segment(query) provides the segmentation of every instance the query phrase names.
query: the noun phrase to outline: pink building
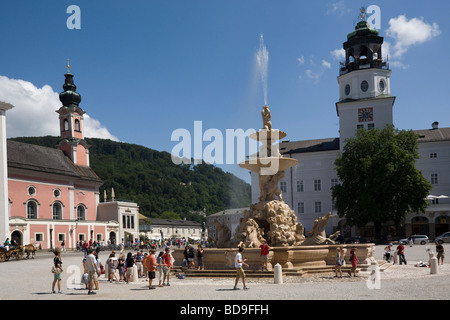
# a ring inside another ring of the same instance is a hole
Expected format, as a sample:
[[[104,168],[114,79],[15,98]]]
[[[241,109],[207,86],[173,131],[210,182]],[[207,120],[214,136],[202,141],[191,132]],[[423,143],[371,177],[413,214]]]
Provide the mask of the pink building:
[[[9,208],[9,229],[10,239],[19,244],[33,243],[39,245],[44,249],[60,247],[64,240],[66,248],[74,248],[79,240],[108,241],[118,241],[119,222],[115,220],[102,221],[98,219],[99,189],[103,182],[89,166],[89,146],[83,138],[83,116],[84,112],[79,106],[82,97],[77,93],[73,80],[73,75],[68,71],[65,75],[64,91],[59,95],[63,106],[58,110],[60,122],[61,138],[56,148],[43,147],[14,141],[7,141],[8,192]]]

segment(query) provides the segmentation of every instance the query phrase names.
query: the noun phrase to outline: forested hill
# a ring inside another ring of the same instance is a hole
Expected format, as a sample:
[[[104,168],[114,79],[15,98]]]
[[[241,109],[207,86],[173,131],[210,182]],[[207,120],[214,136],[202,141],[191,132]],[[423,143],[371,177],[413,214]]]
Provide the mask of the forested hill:
[[[177,165],[173,164],[170,153],[156,151],[139,145],[117,142],[109,140],[93,138],[85,138],[90,147],[90,166],[104,182],[100,190],[100,198],[103,202],[103,190],[107,190],[108,199],[111,197],[111,188],[114,188],[116,199],[135,201],[140,207],[140,212],[149,217],[182,218],[199,221],[199,216],[191,212],[206,209],[207,215],[229,208],[246,207],[250,205],[251,199],[251,187],[246,182],[223,170],[208,164],[184,165]],[[27,137],[10,139],[17,141],[54,148],[60,138],[51,136],[43,137]]]

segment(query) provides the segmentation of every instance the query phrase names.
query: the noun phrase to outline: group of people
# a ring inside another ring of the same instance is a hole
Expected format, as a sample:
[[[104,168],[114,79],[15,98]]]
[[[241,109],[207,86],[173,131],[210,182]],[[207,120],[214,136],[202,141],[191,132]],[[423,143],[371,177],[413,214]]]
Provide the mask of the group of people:
[[[342,277],[342,265],[344,264],[344,260],[342,252],[342,250],[339,246],[336,250],[336,254],[335,273],[335,277],[343,278]],[[349,260],[351,264],[351,268],[348,272],[349,276],[354,275],[352,276],[356,277],[356,272],[357,266],[359,261],[356,254],[357,249],[354,245],[350,251]]]
[[[204,252],[203,248],[201,244],[198,244],[196,253],[194,247],[190,244],[185,245],[184,254],[183,266],[187,267],[189,269],[195,269],[195,256],[197,256],[197,266],[198,270],[204,270]]]
[[[443,245],[437,241],[435,243],[437,258],[436,256],[438,263],[444,264],[444,260],[445,254]],[[396,247],[396,252],[399,258],[399,262],[400,266],[403,262],[406,266],[407,262],[405,256],[405,249],[404,245],[401,243]],[[385,251],[384,256],[385,260],[389,262],[392,256],[392,244],[390,244],[384,248]]]
[[[113,281],[129,283],[133,281],[133,271],[135,265],[138,273],[138,278],[145,278],[149,283],[149,289],[156,289],[153,285],[153,280],[158,276],[159,282],[159,287],[170,286],[170,272],[175,260],[172,255],[169,247],[159,253],[156,258],[156,248],[151,248],[148,253],[143,253],[140,249],[134,256],[132,252],[128,252],[127,257],[122,252],[116,258],[116,252],[112,251],[105,263],[107,268],[104,267],[94,246],[89,246],[86,250],[85,255],[82,261],[84,273],[80,282],[85,285],[89,295],[97,293],[93,290],[99,290],[99,277],[105,273],[108,280],[112,283]],[[56,293],[55,287],[58,287],[58,293],[62,293],[61,288],[61,284],[63,269],[62,265],[61,250],[57,247],[54,251],[53,265],[51,270],[54,275],[52,285],[52,293]],[[119,276],[117,279],[117,272]]]
[[[147,254],[140,250],[134,255],[129,251],[126,258],[122,253],[117,260],[114,253],[111,253],[107,261],[108,271],[108,280],[111,282],[115,280],[128,283],[133,281],[133,272],[134,266],[136,266],[138,278],[145,278],[149,283],[149,289],[156,289],[153,286],[153,281],[158,275],[159,282],[158,287],[170,286],[170,271],[175,261],[171,253],[169,248],[159,252],[156,258],[156,248],[151,248]],[[116,272],[118,270],[120,279],[117,279]]]

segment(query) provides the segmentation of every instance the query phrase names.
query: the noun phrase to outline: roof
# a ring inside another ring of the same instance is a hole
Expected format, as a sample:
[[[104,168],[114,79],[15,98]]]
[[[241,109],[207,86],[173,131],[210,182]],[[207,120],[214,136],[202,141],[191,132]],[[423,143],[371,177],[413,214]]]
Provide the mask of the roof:
[[[139,218],[140,220],[144,220],[145,222],[149,222],[145,224],[169,226],[194,227],[201,227],[201,223],[193,221],[185,220],[164,219],[160,218],[155,218],[145,217],[145,215],[143,219],[141,214]]]
[[[284,155],[288,154],[292,154],[312,152],[328,151],[339,150],[339,138],[329,138],[325,139],[306,140],[290,142],[283,142],[279,145],[280,153]]]
[[[99,183],[103,182],[90,167],[77,165],[72,162],[61,150],[53,148],[41,146],[19,142],[11,140],[7,140],[7,152],[8,168],[14,168],[40,172],[52,174],[56,174],[78,179]]]
[[[328,138],[326,139],[304,140],[299,141],[287,142],[283,142],[279,145],[280,149],[280,153],[284,155],[293,154],[312,152],[328,151],[339,150],[340,146],[339,144],[340,138]],[[422,143],[427,142],[450,141],[450,128],[434,128],[436,129],[412,130],[419,135],[418,143]]]
[[[215,217],[219,216],[228,215],[243,214],[244,211],[250,209],[247,207],[243,208],[239,208],[229,209],[223,210],[213,214],[209,215],[208,218],[211,217]]]
[[[446,141],[450,140],[450,128],[435,128],[437,129],[416,130],[413,131],[420,136],[418,141],[419,143],[426,142]]]

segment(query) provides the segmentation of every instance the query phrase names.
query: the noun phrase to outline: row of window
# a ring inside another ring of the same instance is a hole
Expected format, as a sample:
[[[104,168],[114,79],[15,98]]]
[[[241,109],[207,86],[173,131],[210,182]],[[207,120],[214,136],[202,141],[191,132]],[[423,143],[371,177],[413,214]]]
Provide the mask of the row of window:
[[[314,204],[314,213],[322,213],[322,201],[315,201]],[[300,214],[304,214],[305,212],[305,202],[298,202],[297,205],[297,213]],[[333,199],[332,204],[332,210],[335,210],[335,202]]]
[[[322,191],[322,180],[320,179],[314,179],[313,184],[313,191]],[[299,192],[303,192],[305,191],[305,187],[304,182],[303,180],[298,180],[296,183],[296,191]],[[439,178],[438,173],[433,173],[432,172],[430,181],[432,185],[437,185],[439,182]],[[288,191],[287,185],[287,181],[280,181],[280,190],[285,193]],[[331,188],[337,185],[338,183],[338,179],[334,178],[332,179],[331,180]]]
[[[39,206],[37,202],[34,200],[29,200],[26,205],[27,215],[27,219],[38,219],[38,210]],[[63,207],[62,203],[56,201],[51,205],[52,209],[52,219],[55,220],[62,220],[63,218]],[[81,204],[76,207],[77,217],[78,220],[86,220],[86,207],[82,204]]]
[[[34,235],[35,242],[44,242],[44,233],[40,232],[39,232]],[[57,235],[57,240],[58,242],[67,241],[66,236],[66,234],[62,233],[61,233]],[[78,241],[86,241],[87,238],[85,234],[80,233],[79,235],[78,233]],[[103,239],[103,235],[101,234],[97,234],[96,239],[99,242]]]
[[[28,195],[33,197],[37,195],[36,194],[37,190],[35,186],[29,186],[27,189],[27,191]],[[61,190],[56,188],[57,189],[53,189],[53,195],[55,198],[59,198],[61,195]]]
[[[81,130],[80,122],[77,118],[75,121],[75,131],[76,131],[80,132]],[[64,131],[68,131],[69,129],[69,121],[66,119],[64,119],[63,124]]]
[[[322,189],[322,180],[320,179],[314,179],[313,182],[313,190],[316,191],[321,191]],[[298,180],[296,183],[296,191],[299,192],[303,192],[305,191],[305,187],[304,182],[303,180]],[[280,190],[283,192],[287,192],[287,182],[285,181],[280,181]],[[338,184],[338,180],[337,178],[333,178],[332,180],[331,178],[331,187],[333,187]]]

